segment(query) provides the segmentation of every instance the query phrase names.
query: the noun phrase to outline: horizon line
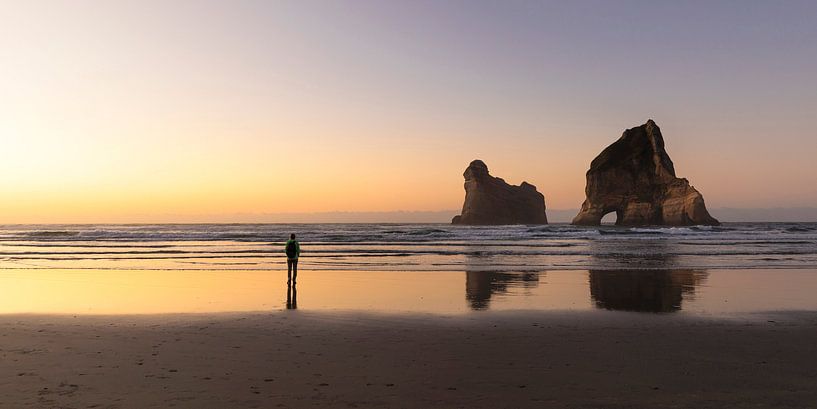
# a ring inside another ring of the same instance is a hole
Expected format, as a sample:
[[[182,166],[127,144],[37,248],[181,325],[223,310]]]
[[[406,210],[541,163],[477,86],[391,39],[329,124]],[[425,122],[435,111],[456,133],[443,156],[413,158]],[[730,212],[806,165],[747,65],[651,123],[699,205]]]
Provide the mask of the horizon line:
[[[17,225],[83,225],[106,224],[137,225],[164,224],[378,224],[448,224],[454,216],[459,214],[460,210],[447,209],[439,210],[352,211],[344,210],[311,212],[217,213],[185,215],[177,214],[139,214],[96,220],[85,218],[79,218],[56,221],[40,221],[0,222],[0,225],[10,226]],[[711,208],[712,212],[725,222],[729,223],[750,222],[817,222],[817,206],[800,206],[798,207],[761,207],[745,208],[725,207]],[[551,224],[570,223],[579,210],[578,208],[546,209]]]

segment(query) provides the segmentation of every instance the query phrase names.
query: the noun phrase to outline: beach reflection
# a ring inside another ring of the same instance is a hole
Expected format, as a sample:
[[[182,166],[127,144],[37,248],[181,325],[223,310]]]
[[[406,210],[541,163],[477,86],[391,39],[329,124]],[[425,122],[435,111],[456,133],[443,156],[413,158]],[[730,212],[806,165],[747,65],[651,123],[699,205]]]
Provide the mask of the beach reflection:
[[[469,304],[469,307],[473,310],[486,310],[489,308],[492,295],[497,294],[507,294],[510,287],[527,289],[536,288],[539,283],[539,273],[513,273],[482,271],[466,271],[465,288],[465,297]]]
[[[529,290],[538,287],[540,272],[495,271],[495,267],[501,265],[507,265],[508,261],[502,256],[486,252],[484,246],[469,246],[469,254],[465,256],[465,298],[470,309],[476,311],[486,310],[490,308],[492,296],[497,295],[507,295],[511,289],[522,289],[522,293],[530,294]]]
[[[572,311],[605,310],[656,313],[711,314],[788,310],[817,310],[817,299],[813,295],[817,282],[817,269],[783,270],[776,269],[760,270],[640,269],[618,270],[550,270],[546,272],[524,272],[487,270],[485,265],[476,265],[480,260],[474,260],[476,264],[466,271],[304,271],[299,274],[298,287],[307,291],[308,298],[298,300],[297,287],[286,288],[286,271],[70,270],[30,269],[0,271],[0,313],[119,314],[203,313],[237,311],[279,311],[285,309],[316,311],[359,311],[366,312],[456,314],[472,311]]]
[[[682,303],[684,299],[694,297],[696,287],[705,281],[708,276],[708,272],[695,270],[652,270],[589,270],[589,276],[590,296],[596,307],[609,310],[617,310],[643,312],[674,312],[682,309]]]
[[[286,305],[285,303],[286,309],[290,309],[292,310],[297,309],[297,287],[288,283],[287,286]]]
[[[612,240],[608,241],[596,240],[590,242],[592,264],[606,269],[672,269],[678,267],[678,258],[673,244],[666,240]]]

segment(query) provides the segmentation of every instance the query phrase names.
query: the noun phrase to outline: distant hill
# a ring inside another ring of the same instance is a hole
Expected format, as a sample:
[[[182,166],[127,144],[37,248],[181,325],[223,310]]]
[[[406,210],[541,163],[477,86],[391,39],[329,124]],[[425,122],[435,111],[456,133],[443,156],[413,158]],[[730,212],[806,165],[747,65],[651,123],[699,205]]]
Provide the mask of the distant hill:
[[[450,223],[453,216],[457,215],[461,211],[453,210],[429,211],[362,212],[330,212],[308,213],[280,213],[249,215],[237,215],[226,218],[246,222],[301,223]],[[713,216],[724,222],[817,222],[817,207],[803,207],[801,208],[714,208],[709,211]],[[551,223],[569,223],[576,215],[579,209],[547,209],[547,217]]]
[[[167,214],[156,216],[147,215],[125,220],[94,221],[98,223],[450,223],[452,218],[460,213],[460,209],[429,211],[352,212],[253,213],[184,215]],[[713,216],[724,222],[817,222],[817,207],[802,207],[800,208],[714,208],[709,210]],[[579,209],[547,209],[547,218],[552,223],[570,223],[577,213]],[[603,221],[614,222],[614,215],[608,215]]]
[[[381,212],[327,212],[305,213],[277,213],[253,215],[254,221],[277,223],[450,223],[452,218],[461,212],[457,210],[443,210],[441,211],[403,211]]]
[[[711,213],[717,218],[722,221],[729,222],[817,222],[817,207],[800,207],[798,208],[718,208],[712,209]]]
[[[724,208],[713,208],[709,211],[714,217],[723,222],[817,222],[817,207],[783,208]],[[570,222],[574,216],[578,213],[578,209],[548,209],[547,212],[548,219],[552,222],[557,223]]]

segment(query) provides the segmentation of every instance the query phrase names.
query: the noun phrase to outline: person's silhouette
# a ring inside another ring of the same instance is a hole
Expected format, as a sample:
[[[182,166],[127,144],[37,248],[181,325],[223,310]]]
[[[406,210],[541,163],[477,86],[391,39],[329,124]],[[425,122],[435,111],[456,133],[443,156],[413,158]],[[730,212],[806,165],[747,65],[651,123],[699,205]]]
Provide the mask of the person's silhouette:
[[[294,286],[296,283],[298,259],[300,254],[300,247],[298,242],[294,233],[290,235],[290,239],[286,242],[285,249],[287,260],[288,279],[287,282],[289,286],[290,282]]]

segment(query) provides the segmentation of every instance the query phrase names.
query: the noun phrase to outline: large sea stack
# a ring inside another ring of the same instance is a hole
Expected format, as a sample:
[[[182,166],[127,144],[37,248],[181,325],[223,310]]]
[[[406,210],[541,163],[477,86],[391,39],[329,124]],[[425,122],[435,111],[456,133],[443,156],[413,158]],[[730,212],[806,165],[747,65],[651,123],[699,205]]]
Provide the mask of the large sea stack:
[[[708,214],[702,195],[685,179],[676,177],[673,163],[664,148],[664,142],[660,129],[654,121],[648,120],[646,124],[626,130],[620,139],[602,151],[592,162],[586,174],[586,198],[579,213],[573,220],[574,225],[599,225],[603,216],[614,211],[617,216],[616,224],[626,226],[659,225],[679,226],[692,225],[719,225],[718,221]]]
[[[480,160],[473,160],[464,173],[466,194],[462,214],[453,218],[452,224],[481,225],[530,224],[547,224],[544,196],[536,190],[535,186],[524,182],[519,186],[510,185],[500,178],[491,176],[485,163]]]

